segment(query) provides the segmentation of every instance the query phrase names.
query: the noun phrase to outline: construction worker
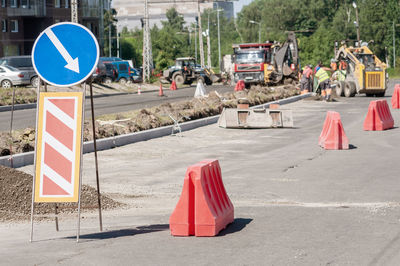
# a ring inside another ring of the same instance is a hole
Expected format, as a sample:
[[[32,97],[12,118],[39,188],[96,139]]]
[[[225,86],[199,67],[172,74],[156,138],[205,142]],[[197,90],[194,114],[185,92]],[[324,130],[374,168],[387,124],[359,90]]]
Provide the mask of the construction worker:
[[[312,84],[312,65],[306,65],[303,70],[300,82],[301,95],[309,92],[310,90],[311,92]]]
[[[319,67],[317,67],[315,76],[318,80],[318,86],[320,87],[321,91],[321,95],[323,99],[323,100],[330,101],[331,99],[331,92],[330,81],[330,77],[329,73],[330,69],[328,68],[323,67],[323,66],[322,62]]]
[[[334,72],[337,70],[337,61],[335,59],[331,59],[331,62],[330,67],[333,73]]]

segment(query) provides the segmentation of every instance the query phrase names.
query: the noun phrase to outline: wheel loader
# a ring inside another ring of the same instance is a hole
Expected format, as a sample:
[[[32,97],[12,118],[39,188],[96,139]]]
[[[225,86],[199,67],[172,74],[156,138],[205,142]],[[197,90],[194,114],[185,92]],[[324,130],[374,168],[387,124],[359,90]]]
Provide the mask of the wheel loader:
[[[383,97],[387,88],[388,76],[386,70],[386,64],[382,63],[376,55],[368,48],[367,44],[360,46],[362,47],[348,47],[345,45],[336,50],[335,59],[346,71],[346,77],[344,81],[336,81],[335,84],[336,96],[354,97],[357,94],[365,93],[368,96],[372,96]]]

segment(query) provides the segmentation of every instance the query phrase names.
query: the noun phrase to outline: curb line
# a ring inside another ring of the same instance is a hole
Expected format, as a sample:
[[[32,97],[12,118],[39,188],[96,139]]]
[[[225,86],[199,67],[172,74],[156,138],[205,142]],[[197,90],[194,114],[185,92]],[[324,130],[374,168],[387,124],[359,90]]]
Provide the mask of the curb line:
[[[143,131],[126,134],[113,137],[98,139],[97,142],[97,147],[98,151],[110,149],[142,141],[144,141],[165,136],[171,135],[173,129],[173,125],[170,125]],[[186,122],[180,124],[182,131],[186,131],[216,123],[221,115],[216,115],[209,117]],[[22,153],[13,155],[13,164],[14,168],[30,165],[34,163],[34,151]],[[251,107],[255,109],[264,108],[268,108],[270,104],[278,104],[282,105],[295,102],[313,95],[312,93],[306,93],[308,94],[299,95]],[[94,148],[93,141],[83,142],[83,153],[87,153],[94,152]],[[6,166],[10,167],[10,162],[9,160],[10,156],[0,157],[0,165]]]

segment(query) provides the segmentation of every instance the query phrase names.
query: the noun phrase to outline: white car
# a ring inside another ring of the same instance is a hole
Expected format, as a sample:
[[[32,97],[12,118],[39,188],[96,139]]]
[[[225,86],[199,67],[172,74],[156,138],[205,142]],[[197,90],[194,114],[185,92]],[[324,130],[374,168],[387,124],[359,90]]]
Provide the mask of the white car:
[[[1,66],[0,67],[0,87],[5,88],[11,88],[12,86],[23,85],[29,85],[30,83],[30,78],[28,73],[20,70],[11,66],[5,65]]]

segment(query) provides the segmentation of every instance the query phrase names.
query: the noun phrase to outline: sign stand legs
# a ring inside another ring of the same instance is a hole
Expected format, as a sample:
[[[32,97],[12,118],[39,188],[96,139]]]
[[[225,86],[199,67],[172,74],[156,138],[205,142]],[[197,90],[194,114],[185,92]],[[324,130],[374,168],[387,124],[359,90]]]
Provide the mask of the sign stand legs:
[[[79,242],[80,230],[80,224],[81,204],[81,197],[82,189],[81,191],[82,181],[82,175],[83,155],[83,142],[85,114],[85,103],[86,87],[86,83],[84,83],[83,97],[82,112],[82,120],[81,133],[82,131],[81,138],[81,145],[82,143],[80,158],[80,171],[79,176],[80,174],[79,183],[79,188],[78,207],[78,212],[77,231],[77,236],[76,241]]]
[[[13,149],[12,151],[13,139],[12,133],[13,125],[13,116],[14,112],[15,94],[15,87],[13,87],[12,100],[11,116],[10,125],[10,159],[9,157],[10,163],[10,167],[13,168]]]
[[[93,140],[95,156],[96,179],[97,189],[98,202],[99,214],[99,219],[100,231],[104,230],[103,229],[102,224],[102,219],[101,202],[101,198],[99,180],[98,162],[97,153],[96,137],[95,124],[95,120],[94,109],[93,96],[92,81],[89,82],[90,90],[91,110],[92,123],[93,135]]]
[[[33,175],[32,186],[32,194],[31,213],[31,223],[30,242],[34,241],[33,240],[33,233],[34,225],[33,227],[34,209],[34,204],[35,186],[36,174],[36,170],[35,170]],[[40,89],[41,79],[39,77],[37,88],[37,100],[36,105],[37,103],[36,110],[36,121],[35,140],[35,149],[37,146],[38,125],[37,127],[38,118],[39,107]],[[34,165],[36,169],[36,151],[34,154]]]

